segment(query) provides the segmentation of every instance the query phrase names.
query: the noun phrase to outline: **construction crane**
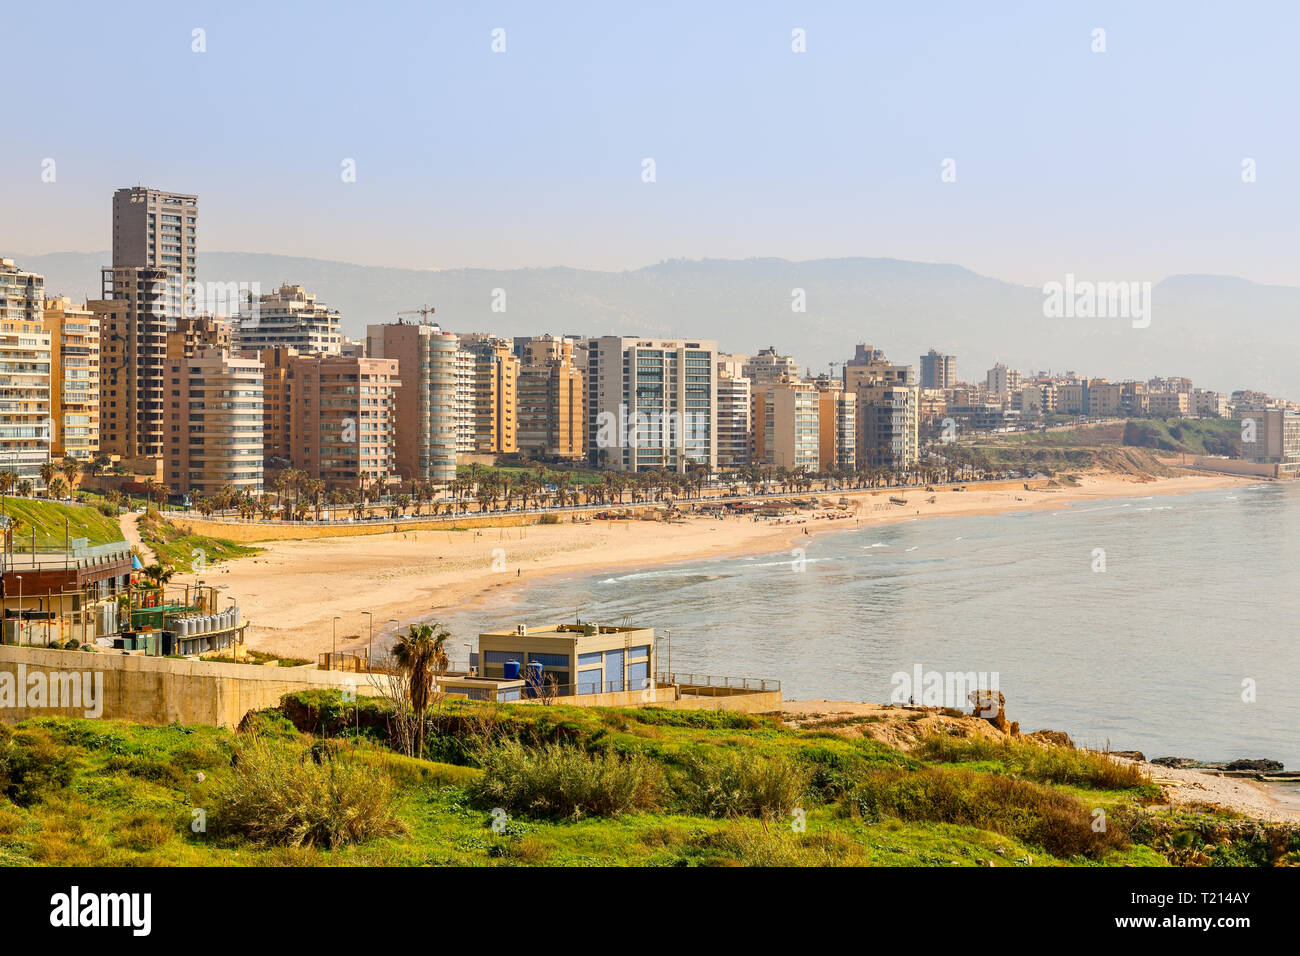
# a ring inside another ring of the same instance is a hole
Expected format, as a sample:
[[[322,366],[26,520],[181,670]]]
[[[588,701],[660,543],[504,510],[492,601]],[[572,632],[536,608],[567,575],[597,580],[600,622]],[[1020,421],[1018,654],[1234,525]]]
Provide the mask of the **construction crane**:
[[[399,324],[404,324],[405,320],[401,318],[402,316],[420,314],[422,324],[429,324],[428,316],[435,313],[435,308],[426,305],[416,309],[400,311],[396,313]]]

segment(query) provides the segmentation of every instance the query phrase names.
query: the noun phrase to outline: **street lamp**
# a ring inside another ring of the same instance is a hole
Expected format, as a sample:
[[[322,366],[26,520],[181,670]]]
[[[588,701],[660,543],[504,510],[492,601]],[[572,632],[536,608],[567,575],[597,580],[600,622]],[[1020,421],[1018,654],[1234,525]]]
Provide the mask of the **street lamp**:
[[[373,642],[373,614],[369,611],[363,611],[362,614],[368,617],[369,633],[367,655],[367,667],[369,667],[372,656]]]
[[[21,646],[22,642],[23,623],[22,598],[22,583],[23,579],[21,575],[17,575],[16,578],[18,585],[18,610],[17,615],[16,646]]]
[[[330,669],[334,669],[334,665],[337,659],[337,625],[339,620],[341,619],[339,615],[335,615],[333,619],[333,651],[331,655],[331,665]]]

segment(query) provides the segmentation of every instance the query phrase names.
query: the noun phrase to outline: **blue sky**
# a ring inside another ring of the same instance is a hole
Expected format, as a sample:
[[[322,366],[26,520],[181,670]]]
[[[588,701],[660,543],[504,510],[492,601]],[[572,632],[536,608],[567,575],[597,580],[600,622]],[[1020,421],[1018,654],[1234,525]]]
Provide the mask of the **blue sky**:
[[[1264,282],[1294,284],[1300,202],[1300,93],[1294,49],[1300,6],[1283,3],[990,3],[975,3],[112,3],[29,3],[7,10],[0,85],[8,119],[0,161],[4,195],[0,248],[27,253],[108,248],[110,192],[137,182],[200,194],[201,247],[430,268],[562,265],[621,270],[668,258],[884,256],[959,263],[992,276],[1035,285],[1066,273],[1150,280],[1181,272],[1229,273]],[[1257,162],[1257,182],[1243,184],[1240,165],[1247,156]],[[943,159],[956,160],[957,182],[940,182]],[[356,159],[357,182],[339,179],[343,159]],[[506,30],[506,53],[491,52],[493,28]],[[790,50],[794,28],[806,30],[807,53]],[[656,160],[656,182],[641,182],[642,159]],[[206,53],[191,52],[194,28],[206,31]],[[45,158],[56,160],[56,182],[40,182]],[[1106,30],[1106,53],[1090,51],[1097,27]]]

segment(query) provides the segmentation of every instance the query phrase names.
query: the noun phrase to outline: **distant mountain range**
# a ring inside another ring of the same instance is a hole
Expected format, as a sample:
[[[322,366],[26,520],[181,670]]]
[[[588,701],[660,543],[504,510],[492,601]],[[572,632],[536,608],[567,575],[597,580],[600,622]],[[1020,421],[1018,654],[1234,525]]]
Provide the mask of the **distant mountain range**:
[[[737,260],[673,260],[622,273],[563,268],[418,270],[368,266],[267,254],[205,252],[199,259],[201,281],[259,283],[264,293],[283,283],[299,283],[342,312],[344,334],[360,338],[367,323],[391,321],[397,311],[431,305],[441,326],[451,331],[490,331],[504,335],[550,333],[676,335],[716,339],[723,350],[752,353],[771,344],[817,373],[851,356],[856,342],[880,347],[894,361],[914,363],[930,347],[957,356],[959,378],[974,382],[997,360],[1026,372],[1047,369],[1120,379],[1188,375],[1198,384],[1224,392],[1246,387],[1300,399],[1300,288],[1262,285],[1229,276],[1185,275],[1171,277],[1154,286],[1151,327],[1135,330],[1128,319],[1044,318],[1042,289],[997,281],[956,265],[864,258],[825,259],[796,262],[772,258]],[[99,268],[110,260],[107,252],[28,255],[6,253],[25,269],[45,274],[47,291],[80,299],[97,295]],[[791,311],[794,289],[804,289],[806,313]],[[492,310],[496,289],[505,290],[505,312]]]

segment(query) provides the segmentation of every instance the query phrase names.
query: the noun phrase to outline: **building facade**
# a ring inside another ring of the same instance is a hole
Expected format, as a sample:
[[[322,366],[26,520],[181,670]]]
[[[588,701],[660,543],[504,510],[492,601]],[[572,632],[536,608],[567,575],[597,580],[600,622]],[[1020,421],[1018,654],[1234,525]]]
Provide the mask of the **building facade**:
[[[820,393],[814,384],[788,379],[756,383],[751,387],[751,461],[756,464],[785,468],[793,471],[799,469],[814,473],[820,470],[821,453],[820,436]]]
[[[516,421],[518,451],[534,458],[577,460],[585,456],[586,424],[585,418],[586,400],[584,370],[576,364],[574,343],[566,339],[544,336],[530,339],[523,344],[518,375]]]
[[[40,274],[21,271],[11,259],[0,259],[0,469],[16,474],[19,480],[29,480],[38,487],[43,485],[39,467],[49,459],[54,432],[51,403],[51,337],[43,323],[44,279]]]
[[[51,456],[55,458],[71,457],[84,462],[93,459],[99,451],[99,363],[100,338],[98,317],[88,309],[74,306],[68,297],[57,297],[45,300],[44,327],[51,339],[51,416],[53,424]]]
[[[716,405],[716,342],[704,340],[666,339],[607,336],[589,340],[587,386],[588,460],[596,467],[625,471],[669,470],[683,473],[692,465],[706,466],[712,472],[717,462]]]
[[[286,284],[271,293],[259,296],[255,306],[235,316],[234,347],[247,353],[256,353],[266,348],[285,347],[293,348],[301,354],[340,355],[342,344],[340,331],[341,313],[317,301],[315,294],[309,293],[301,286]]]
[[[169,320],[179,318],[170,312],[166,269],[117,267],[101,270],[103,299],[87,302],[87,308],[98,317],[100,326],[100,451],[127,459],[163,457],[164,375]]]
[[[235,357],[226,349],[201,347],[188,354],[169,356],[166,362],[168,392],[166,430],[165,482],[173,492],[211,496],[226,488],[257,495],[263,489],[263,368],[258,360]]]
[[[167,271],[167,311],[176,316],[186,314],[186,289],[197,282],[197,196],[143,187],[131,187],[115,190],[112,201],[112,266],[160,269]]]
[[[717,385],[717,466],[719,471],[732,471],[748,467],[751,463],[751,425],[752,401],[750,380],[742,376],[734,377],[723,369],[724,362],[719,361],[720,370]]]
[[[401,386],[397,359],[379,358],[358,359],[340,356],[301,355],[291,360],[291,433],[293,444],[292,463],[311,478],[322,480],[328,488],[359,488],[385,484],[396,475],[397,395]]]
[[[942,354],[931,348],[926,354],[920,357],[920,387],[924,389],[942,389],[952,387],[957,381],[955,356]]]
[[[430,481],[445,485],[455,479],[457,447],[456,378],[459,349],[457,337],[443,332],[437,325],[397,322],[367,327],[366,351],[372,360],[383,359],[397,362],[402,384],[396,395],[396,414],[394,448],[394,466],[397,474],[405,481]]]

